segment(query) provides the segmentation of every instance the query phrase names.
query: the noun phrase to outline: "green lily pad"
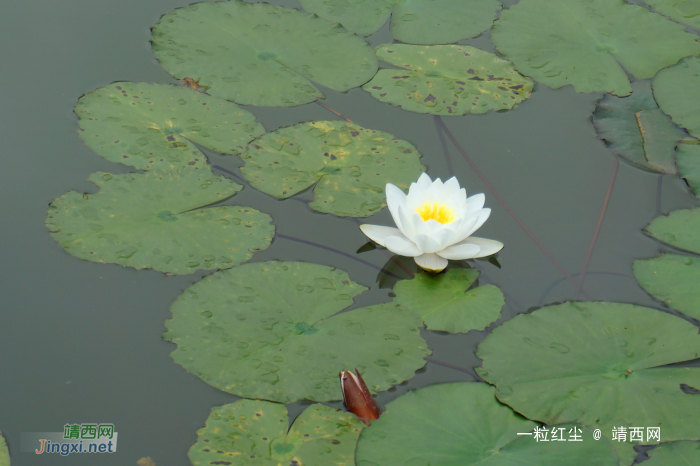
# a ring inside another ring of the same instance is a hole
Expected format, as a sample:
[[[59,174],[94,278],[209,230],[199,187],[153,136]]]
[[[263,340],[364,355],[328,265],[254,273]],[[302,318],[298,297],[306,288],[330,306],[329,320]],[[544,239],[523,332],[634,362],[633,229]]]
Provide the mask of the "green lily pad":
[[[313,121],[281,129],[267,134],[250,144],[248,151],[242,157],[246,164],[240,170],[253,187],[281,199],[290,197],[315,184],[314,199],[310,206],[313,210],[342,216],[365,217],[375,213],[386,205],[385,187],[388,182],[405,189],[426,169],[419,161],[420,155],[414,146],[406,141],[396,139],[389,133],[368,129],[349,123],[337,121]]]
[[[322,404],[314,404],[306,408],[296,419],[288,432],[289,421],[287,410],[283,404],[242,399],[230,404],[212,408],[205,427],[197,431],[198,441],[187,453],[193,466],[234,464],[244,466],[328,465],[333,466],[354,466],[354,455],[357,439],[364,425],[353,414],[336,410]]]
[[[700,28],[700,1],[696,0],[644,0],[658,12],[676,21],[696,28]]]
[[[649,170],[665,173],[677,174],[677,170],[674,161],[675,148],[679,141],[688,135],[674,124],[667,115],[660,110],[652,94],[650,80],[632,82],[633,94],[623,98],[609,94],[605,95],[596,107],[593,117],[593,123],[599,138],[604,140],[610,149],[634,165]]]
[[[456,333],[460,332],[465,333],[471,330],[482,330],[500,317],[502,307],[505,303],[504,297],[499,288],[493,285],[485,285],[470,289],[480,274],[477,269],[450,269],[446,273],[435,275],[419,273],[411,280],[403,280],[397,283],[393,290],[396,296],[393,301],[415,311],[424,321],[428,329]]]
[[[156,57],[168,72],[179,79],[186,77],[199,78],[200,85],[209,86],[209,94],[244,104],[263,106],[294,106],[314,101],[323,95],[311,84],[310,80],[334,90],[343,91],[362,85],[374,75],[377,69],[377,60],[368,44],[362,39],[339,26],[307,13],[264,3],[248,3],[238,0],[223,2],[197,3],[176,10],[162,17],[153,29],[153,47]]]
[[[661,109],[670,116],[676,124],[687,129],[691,135],[700,138],[700,57],[689,57],[682,60],[677,64],[661,71],[655,76],[652,83],[654,95]]]
[[[430,353],[419,333],[420,319],[409,310],[393,304],[382,304],[333,315],[354,303],[352,297],[366,289],[350,280],[345,272],[325,266],[300,262],[273,262],[250,264],[214,274],[189,287],[171,306],[173,317],[165,323],[169,330],[164,338],[179,345],[171,355],[176,362],[214,387],[242,397],[264,399],[288,403],[304,399],[323,401],[343,399],[337,376],[342,369],[358,368],[371,391],[377,392],[408,379],[426,362],[422,358]]]
[[[669,254],[665,254],[657,258],[644,260],[636,260],[633,266],[634,276],[643,288],[656,299],[665,303],[670,307],[700,321],[700,259]]]
[[[700,208],[689,210],[677,210],[672,212],[667,216],[660,216],[653,220],[643,231],[658,240],[679,249],[695,253],[700,255]]]
[[[356,466],[426,466],[430,465],[449,466],[500,466],[583,465],[618,466],[618,458],[607,440],[594,441],[590,430],[573,425],[557,426],[557,435],[567,441],[536,441],[533,436],[517,434],[531,432],[539,425],[523,418],[496,400],[493,388],[486,384],[472,382],[435,385],[408,393],[387,404],[385,414],[362,431],[357,447]],[[572,434],[577,434],[580,441],[570,441]]]
[[[79,134],[88,146],[107,160],[133,166],[139,169],[162,169],[171,170],[186,167],[200,168],[207,167],[206,157],[193,143],[227,154],[237,154],[245,149],[246,144],[265,132],[252,114],[232,103],[183,87],[161,84],[119,82],[103,87],[81,97],[75,109],[80,125]]]
[[[497,12],[501,9],[501,4],[494,0],[366,0],[358,2],[351,0],[301,0],[302,7],[306,10],[314,13],[327,20],[340,23],[349,30],[365,36],[370,35],[378,31],[392,15],[391,32],[395,39],[405,43],[418,44],[446,44],[477,36],[483,31],[490,28]]]
[[[413,112],[443,115],[463,115],[467,113],[484,113],[490,110],[510,109],[530,96],[533,84],[529,79],[519,74],[510,62],[485,51],[464,45],[446,45],[424,46],[393,44],[380,46],[376,50],[377,56],[382,60],[403,69],[381,69],[372,80],[362,87],[377,99]]]
[[[0,432],[0,466],[10,466],[10,459],[9,450],[5,439],[2,435],[2,432]]]
[[[698,358],[700,354],[700,338],[697,327],[678,317],[653,309],[627,304],[596,302],[571,302],[539,309],[530,314],[519,315],[494,330],[478,347],[477,356],[483,360],[483,367],[476,370],[485,380],[496,386],[498,399],[526,417],[550,425],[573,422],[601,429],[603,435],[611,439],[613,427],[659,426],[663,441],[700,438],[700,406],[696,397],[683,391],[682,386],[700,387],[700,367],[659,367]]]
[[[700,443],[689,441],[681,441],[679,442],[663,443],[648,452],[649,460],[644,462],[645,466],[666,466],[670,465],[677,466],[694,466],[700,463]]]
[[[249,207],[233,206],[202,207],[224,200],[240,190],[241,186],[227,179],[215,176],[208,170],[185,169],[178,172],[154,170],[139,174],[114,175],[100,172],[91,174],[89,180],[101,188],[96,194],[82,194],[72,191],[54,200],[49,207],[46,227],[62,248],[75,257],[95,262],[114,263],[138,269],[149,268],[172,274],[190,274],[199,269],[227,269],[251,258],[253,252],[267,248],[274,234],[274,227],[269,216]]]
[[[512,61],[520,72],[552,88],[572,84],[577,92],[605,92],[621,96],[628,95],[632,91],[627,73],[638,79],[652,78],[660,69],[675,63],[683,57],[700,53],[698,37],[684,31],[684,27],[637,5],[632,5],[622,0],[522,0],[511,8],[504,10],[492,29],[492,38],[498,50],[508,59]]]
[[[678,166],[678,171],[681,177],[685,179],[697,197],[700,197],[700,145],[697,140],[686,140],[677,146],[676,155],[676,162]]]

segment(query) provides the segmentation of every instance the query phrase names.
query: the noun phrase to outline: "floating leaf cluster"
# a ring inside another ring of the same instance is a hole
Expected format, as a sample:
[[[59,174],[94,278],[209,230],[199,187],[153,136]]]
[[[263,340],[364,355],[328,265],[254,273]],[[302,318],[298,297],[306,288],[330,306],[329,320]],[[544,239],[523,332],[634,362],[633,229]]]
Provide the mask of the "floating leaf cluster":
[[[539,444],[521,435],[545,424],[590,435],[598,427],[607,438],[613,426],[662,426],[664,444],[650,452],[649,464],[667,464],[698,456],[700,374],[696,367],[666,366],[700,357],[697,327],[681,318],[653,309],[618,303],[574,302],[542,308],[516,317],[495,328],[477,348],[484,365],[477,372],[487,383],[443,384],[411,392],[389,403],[383,416],[366,429],[355,416],[320,404],[310,404],[291,426],[284,403],[302,400],[340,400],[337,372],[357,367],[375,394],[412,377],[430,352],[419,328],[455,333],[483,330],[500,318],[505,296],[495,285],[475,286],[478,270],[453,268],[441,275],[422,274],[396,284],[394,302],[346,310],[364,289],[339,269],[302,262],[262,262],[235,267],[271,244],[275,232],[269,216],[252,208],[222,204],[243,187],[213,174],[199,146],[224,154],[242,155],[242,174],[252,187],[283,200],[314,186],[313,210],[339,216],[366,217],[384,208],[386,183],[405,188],[425,170],[412,143],[349,122],[313,121],[266,132],[250,112],[235,105],[298,106],[324,97],[318,86],[341,92],[360,87],[377,99],[411,112],[455,116],[513,109],[531,95],[535,80],[554,89],[571,83],[577,92],[607,92],[592,118],[597,132],[614,152],[643,169],[680,175],[700,195],[700,40],[674,21],[696,27],[700,11],[694,1],[648,0],[658,14],[620,0],[522,0],[493,20],[501,5],[493,0],[301,0],[304,11],[234,0],[193,4],[164,15],[153,28],[153,52],[165,70],[189,86],[117,82],[83,95],[76,107],[82,140],[100,156],[144,171],[121,175],[98,172],[89,177],[100,189],[96,194],[69,192],[51,203],[45,227],[66,252],[83,259],[181,275],[201,270],[218,271],[187,288],[172,306],[165,339],[178,345],[172,359],[210,385],[249,399],[214,408],[189,454],[192,464],[288,465],[402,466],[535,463],[629,465],[636,454],[628,445],[611,445],[610,440]],[[697,257],[668,254],[634,263],[635,278],[653,296],[686,316],[700,319],[699,265]],[[644,231],[660,241],[691,254],[700,254],[700,209],[677,211],[654,220]],[[372,50],[360,36],[375,33],[391,17],[391,34],[404,44],[383,44]],[[488,30],[490,25],[498,55],[456,42]],[[0,445],[0,465],[10,464],[4,438]],[[379,59],[389,66],[378,71]]]

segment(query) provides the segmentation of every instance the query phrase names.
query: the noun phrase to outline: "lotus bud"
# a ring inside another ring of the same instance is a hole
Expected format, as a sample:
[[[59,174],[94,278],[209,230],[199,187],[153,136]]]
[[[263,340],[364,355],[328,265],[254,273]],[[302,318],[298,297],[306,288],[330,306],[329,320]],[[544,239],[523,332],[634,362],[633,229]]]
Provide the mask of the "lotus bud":
[[[381,412],[359,372],[355,368],[355,375],[350,371],[341,371],[339,376],[345,404],[349,412],[353,413],[364,423],[368,426],[372,423],[369,421],[379,419]]]

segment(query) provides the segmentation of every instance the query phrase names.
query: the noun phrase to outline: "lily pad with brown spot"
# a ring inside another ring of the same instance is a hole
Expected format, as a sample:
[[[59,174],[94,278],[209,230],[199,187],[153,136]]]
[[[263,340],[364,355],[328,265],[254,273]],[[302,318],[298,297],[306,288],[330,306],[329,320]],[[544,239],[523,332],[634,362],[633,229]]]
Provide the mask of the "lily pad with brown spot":
[[[394,44],[381,46],[376,49],[377,56],[382,60],[403,69],[381,69],[363,88],[377,99],[413,112],[441,115],[463,115],[469,113],[481,114],[491,110],[511,109],[530,96],[533,85],[532,81],[518,73],[510,62],[485,51],[465,45],[446,45],[424,46]]]
[[[292,465],[355,466],[354,456],[357,439],[364,426],[355,415],[318,404],[309,405],[295,420],[290,429],[287,410],[283,404],[242,399],[230,404],[213,408],[204,427],[197,432],[198,442],[190,448],[188,455],[193,466],[225,465],[248,466],[285,466]]]
[[[230,268],[249,259],[254,252],[268,247],[274,234],[274,227],[269,216],[249,207],[237,206],[204,207],[228,198],[243,187],[223,177],[214,176],[209,169],[184,169],[178,172],[153,170],[140,174],[115,175],[99,172],[92,174],[89,179],[102,189],[94,194],[83,194],[72,191],[51,202],[46,221],[47,229],[62,248],[72,255],[89,261],[118,264],[139,269],[149,268],[172,274],[190,274],[200,269],[211,270]]]
[[[374,214],[386,205],[385,185],[389,182],[405,190],[426,169],[419,161],[420,155],[416,148],[407,141],[395,139],[391,134],[340,121],[312,121],[281,129],[265,135],[251,143],[248,150],[242,157],[246,164],[241,170],[245,178],[257,189],[281,199],[290,197],[314,185],[314,199],[310,206],[315,211],[334,214],[338,216],[367,217]]]
[[[81,97],[76,106],[75,112],[79,119],[79,135],[92,150],[109,161],[133,166],[139,169],[157,169],[204,168],[208,167],[206,156],[197,148],[197,144],[224,154],[237,154],[245,150],[247,143],[265,132],[252,114],[232,103],[188,88],[173,85],[125,82],[116,82],[103,87]]]

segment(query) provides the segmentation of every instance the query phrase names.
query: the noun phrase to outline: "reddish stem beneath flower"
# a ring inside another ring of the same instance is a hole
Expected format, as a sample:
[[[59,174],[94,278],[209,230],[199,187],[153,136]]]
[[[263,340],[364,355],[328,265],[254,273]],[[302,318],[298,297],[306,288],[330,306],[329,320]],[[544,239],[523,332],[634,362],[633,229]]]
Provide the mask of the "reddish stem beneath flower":
[[[556,260],[553,256],[537,239],[523,223],[500,196],[487,180],[457,141],[440,117],[436,115],[436,121],[457,149],[462,155],[474,171],[485,185],[520,226],[550,260],[573,285],[577,287],[577,283],[573,278]],[[590,299],[585,290],[581,290],[588,299]]]
[[[585,259],[576,287],[575,299],[578,299],[580,294],[585,275],[601,228],[602,226],[616,178],[617,170],[618,172],[619,162],[617,158],[615,158],[614,164],[611,176],[603,206]]]

